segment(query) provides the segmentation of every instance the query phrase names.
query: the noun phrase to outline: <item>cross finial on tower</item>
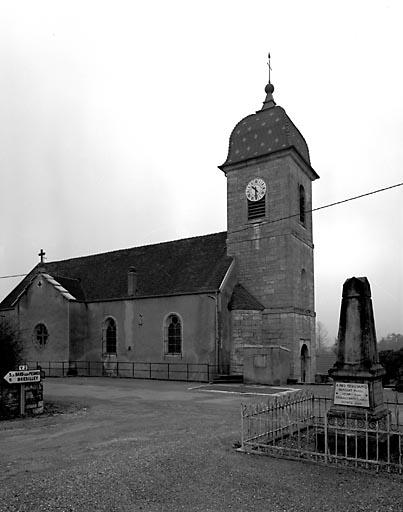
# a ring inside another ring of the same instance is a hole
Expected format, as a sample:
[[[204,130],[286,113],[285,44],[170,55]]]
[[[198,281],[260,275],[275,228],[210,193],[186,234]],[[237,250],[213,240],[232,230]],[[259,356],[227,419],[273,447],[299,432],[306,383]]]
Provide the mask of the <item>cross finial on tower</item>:
[[[40,263],[42,263],[43,265],[44,261],[44,257],[46,253],[42,250],[44,249],[41,249],[39,254],[37,255],[40,256]]]
[[[274,87],[271,83],[271,56],[269,51],[268,56],[268,60],[267,64],[269,69],[269,80],[266,86],[265,87],[266,96],[265,100],[263,104],[262,110],[265,110],[274,107],[276,104],[274,100],[272,95],[274,91]]]
[[[272,71],[271,64],[271,56],[269,51],[268,56],[268,60],[267,64],[269,69],[269,85],[271,82],[271,69]]]

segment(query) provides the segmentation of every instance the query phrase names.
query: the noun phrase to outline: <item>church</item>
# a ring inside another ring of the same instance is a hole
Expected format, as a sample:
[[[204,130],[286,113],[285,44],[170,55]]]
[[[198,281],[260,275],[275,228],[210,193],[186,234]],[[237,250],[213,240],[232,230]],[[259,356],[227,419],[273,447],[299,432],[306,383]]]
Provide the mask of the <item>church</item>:
[[[275,384],[290,382],[313,382],[315,373],[315,328],[312,217],[312,182],[319,177],[311,166],[307,143],[284,109],[275,103],[273,96],[274,88],[269,79],[262,108],[238,122],[230,136],[227,158],[219,168],[227,180],[227,231],[184,239],[58,261],[45,262],[41,249],[40,261],[0,304],[1,313],[18,327],[23,343],[25,360],[32,362],[61,361],[73,368],[79,362],[95,362],[112,375],[116,365],[136,362],[211,365],[216,374],[246,375],[248,367],[248,381]]]

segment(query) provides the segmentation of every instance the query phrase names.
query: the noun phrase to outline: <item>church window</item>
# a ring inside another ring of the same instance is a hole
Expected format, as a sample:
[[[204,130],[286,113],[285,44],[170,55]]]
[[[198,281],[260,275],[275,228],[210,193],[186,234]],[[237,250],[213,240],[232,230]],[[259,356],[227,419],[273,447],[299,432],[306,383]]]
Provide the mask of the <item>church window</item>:
[[[35,326],[34,333],[34,337],[36,342],[43,348],[46,344],[49,336],[48,331],[45,325],[41,323]]]
[[[106,321],[105,327],[105,348],[107,349],[104,351],[108,354],[116,354],[116,323],[114,319],[110,318],[109,317]]]
[[[304,188],[301,184],[299,187],[299,212],[300,222],[305,225],[306,217],[306,207],[305,192]]]
[[[262,196],[264,197],[257,201],[251,201],[247,198],[248,208],[248,220],[251,220],[260,218],[265,216],[266,206],[266,202],[265,200],[266,196]]]
[[[182,351],[182,326],[180,318],[177,314],[171,314],[166,318],[165,333],[165,355],[180,355]]]

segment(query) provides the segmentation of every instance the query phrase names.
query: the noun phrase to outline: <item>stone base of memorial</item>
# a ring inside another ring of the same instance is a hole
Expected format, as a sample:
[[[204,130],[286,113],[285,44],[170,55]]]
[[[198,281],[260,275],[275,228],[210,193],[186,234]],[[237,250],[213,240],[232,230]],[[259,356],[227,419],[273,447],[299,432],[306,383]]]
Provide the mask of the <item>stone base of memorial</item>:
[[[371,422],[385,419],[388,414],[388,411],[384,403],[383,394],[382,377],[385,372],[381,365],[377,364],[372,367],[368,370],[358,370],[354,372],[350,369],[341,369],[333,368],[328,372],[334,381],[333,388],[333,403],[327,415],[329,422],[332,422],[332,418],[347,418],[353,420],[357,419]]]
[[[390,423],[390,413],[384,404],[383,395],[382,377],[386,371],[379,364],[375,364],[368,370],[358,369],[354,370],[350,367],[339,368],[335,367],[328,372],[334,381],[333,388],[333,402],[327,414],[327,449],[329,453],[340,456],[346,456],[365,460],[386,457],[388,452],[398,440],[379,433],[387,430]],[[318,450],[325,449],[325,434],[318,435]]]

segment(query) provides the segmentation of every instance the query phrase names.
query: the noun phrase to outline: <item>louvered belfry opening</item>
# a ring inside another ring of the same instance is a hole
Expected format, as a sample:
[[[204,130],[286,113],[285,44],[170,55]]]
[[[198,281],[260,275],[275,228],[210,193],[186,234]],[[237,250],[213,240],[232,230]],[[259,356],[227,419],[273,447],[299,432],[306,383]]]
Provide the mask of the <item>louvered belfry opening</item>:
[[[248,220],[251,220],[260,218],[265,216],[266,210],[266,196],[263,197],[263,198],[257,201],[253,201],[247,200],[248,202]]]

